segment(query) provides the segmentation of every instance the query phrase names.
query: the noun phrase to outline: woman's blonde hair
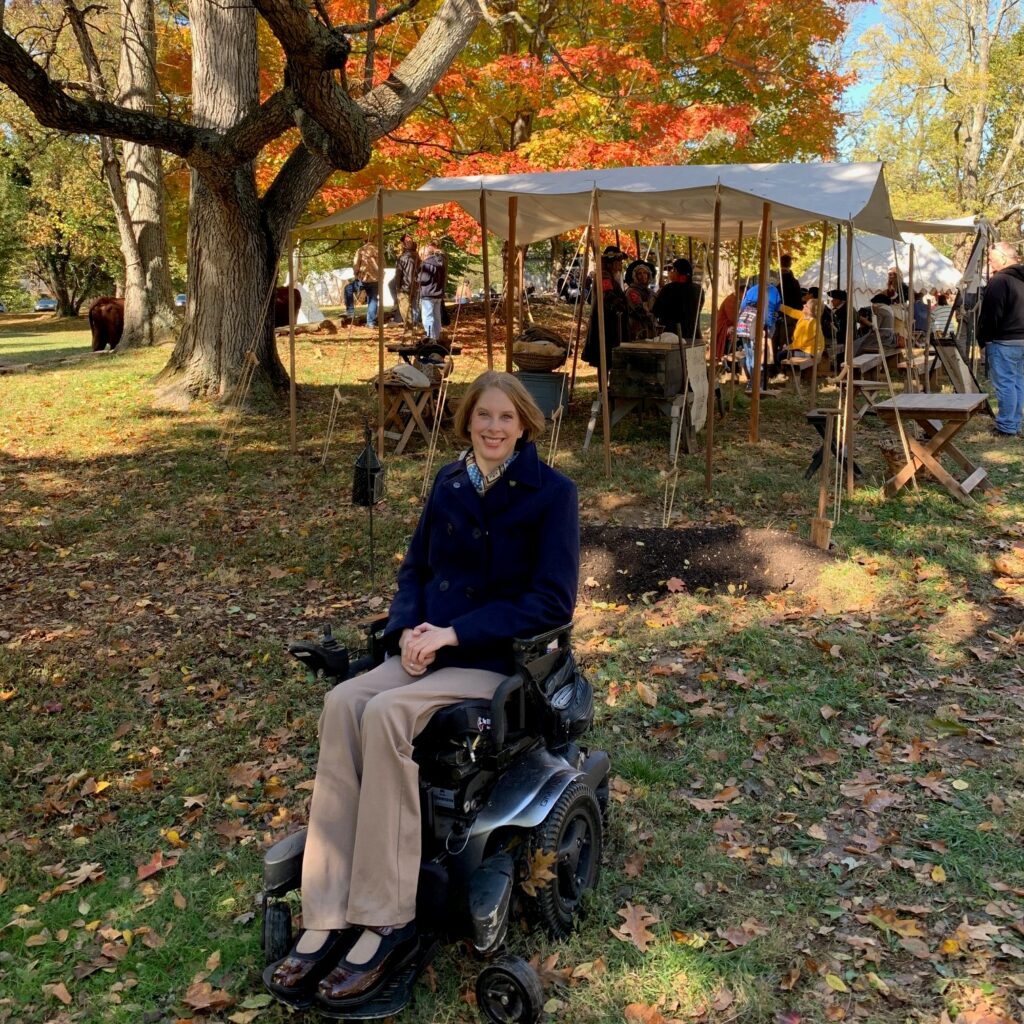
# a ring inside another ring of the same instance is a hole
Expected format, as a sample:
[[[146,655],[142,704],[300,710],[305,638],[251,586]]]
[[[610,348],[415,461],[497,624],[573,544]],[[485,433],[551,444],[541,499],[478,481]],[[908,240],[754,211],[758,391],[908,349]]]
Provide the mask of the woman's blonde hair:
[[[474,409],[483,393],[492,388],[499,390],[509,398],[515,408],[523,428],[523,441],[532,441],[543,432],[545,423],[544,415],[522,383],[510,373],[490,370],[483,373],[471,383],[458,408],[455,418],[455,433],[461,441],[470,441],[469,424]]]

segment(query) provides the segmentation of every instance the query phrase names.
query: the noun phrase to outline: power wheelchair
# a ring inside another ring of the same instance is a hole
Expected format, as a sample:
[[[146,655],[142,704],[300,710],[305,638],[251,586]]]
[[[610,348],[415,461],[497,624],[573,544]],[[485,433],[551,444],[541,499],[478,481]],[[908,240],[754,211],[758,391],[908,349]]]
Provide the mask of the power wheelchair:
[[[325,1016],[342,1020],[372,1020],[396,1014],[411,1001],[414,982],[430,962],[440,944],[466,940],[488,962],[477,977],[477,1007],[488,1021],[504,1024],[538,1021],[544,994],[537,974],[523,959],[504,954],[510,916],[518,910],[553,938],[565,938],[572,932],[586,892],[594,888],[599,876],[609,792],[609,756],[578,744],[594,719],[592,686],[577,668],[570,647],[571,624],[514,644],[516,671],[501,683],[491,700],[467,700],[438,710],[414,741],[414,758],[419,766],[422,819],[422,856],[417,895],[418,943],[408,959],[375,989],[335,1012],[316,1007]],[[280,897],[300,887],[304,829],[276,843],[264,856],[263,945],[268,966],[286,954],[292,944],[291,909]],[[383,661],[382,637],[386,619],[369,626],[367,654],[352,662],[327,627],[320,643],[295,643],[288,650],[314,673],[335,679],[350,679]]]

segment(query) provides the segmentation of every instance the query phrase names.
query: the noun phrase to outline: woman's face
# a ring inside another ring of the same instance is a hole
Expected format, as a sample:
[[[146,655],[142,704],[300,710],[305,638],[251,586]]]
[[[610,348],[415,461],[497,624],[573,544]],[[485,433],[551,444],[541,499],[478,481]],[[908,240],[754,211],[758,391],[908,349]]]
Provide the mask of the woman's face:
[[[647,286],[650,279],[650,275],[648,269],[645,267],[636,267],[633,272],[633,281],[642,287]]]
[[[524,429],[517,411],[510,398],[502,391],[496,388],[488,388],[480,396],[470,416],[469,431],[474,453],[478,465],[486,474],[499,466],[513,453],[517,441],[522,435]]]

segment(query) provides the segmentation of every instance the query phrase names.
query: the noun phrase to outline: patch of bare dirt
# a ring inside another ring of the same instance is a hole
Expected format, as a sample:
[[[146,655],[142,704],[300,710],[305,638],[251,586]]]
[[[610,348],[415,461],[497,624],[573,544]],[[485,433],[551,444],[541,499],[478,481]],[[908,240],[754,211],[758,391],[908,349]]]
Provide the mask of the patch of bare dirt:
[[[670,529],[588,524],[581,526],[581,594],[588,599],[621,601],[652,591],[664,592],[669,579],[681,580],[688,591],[702,590],[760,594],[791,589],[800,592],[814,590],[824,569],[835,564],[835,556],[822,551],[790,533],[766,529],[751,529],[735,526]]]

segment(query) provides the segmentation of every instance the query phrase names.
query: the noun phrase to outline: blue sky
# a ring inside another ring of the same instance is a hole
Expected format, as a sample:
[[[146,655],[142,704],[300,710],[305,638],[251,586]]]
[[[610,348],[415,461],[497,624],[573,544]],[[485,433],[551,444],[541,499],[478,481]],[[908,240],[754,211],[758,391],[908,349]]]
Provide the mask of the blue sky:
[[[864,32],[881,21],[882,16],[879,4],[875,2],[868,2],[857,7],[846,38],[843,49],[844,60],[848,60],[857,47]],[[844,93],[843,109],[848,112],[859,110],[863,105],[875,82],[868,77],[865,77]]]

